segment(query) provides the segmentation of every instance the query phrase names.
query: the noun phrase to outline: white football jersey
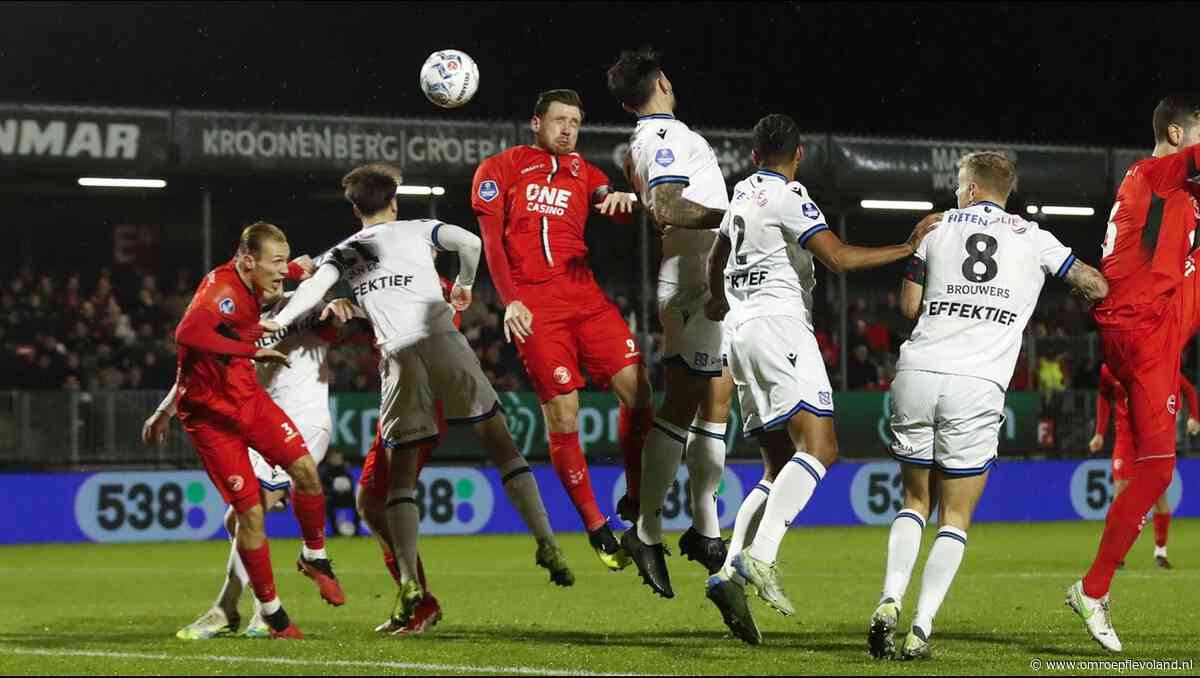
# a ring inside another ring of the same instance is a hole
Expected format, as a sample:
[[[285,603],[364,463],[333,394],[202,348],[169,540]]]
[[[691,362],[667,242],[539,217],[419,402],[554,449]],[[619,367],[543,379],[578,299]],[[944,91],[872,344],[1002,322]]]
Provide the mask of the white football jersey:
[[[812,294],[816,284],[813,256],[804,246],[813,235],[828,230],[825,217],[800,183],[787,181],[782,174],[761,170],[735,185],[731,204],[719,232],[730,240],[732,247],[724,271],[726,296],[731,310],[724,321],[734,328],[750,319],[769,316],[795,317],[812,330]]]
[[[330,263],[337,268],[342,279],[349,283],[359,306],[364,309],[373,327],[379,347],[389,353],[413,344],[423,338],[444,332],[454,332],[453,311],[445,300],[431,250],[441,248],[438,243],[438,231],[444,224],[435,220],[413,220],[381,223],[359,231],[334,247],[315,261],[317,268]]]
[[[272,363],[255,363],[258,380],[273,400],[287,412],[302,412],[309,408],[316,409],[328,409],[329,391],[329,374],[326,368],[326,360],[330,344],[326,332],[328,325],[319,320],[323,308],[317,308],[277,332],[265,334],[257,341],[258,348],[273,348],[289,355],[290,366]],[[262,319],[274,319],[287,304],[290,293],[262,313]]]
[[[729,205],[727,189],[715,152],[704,138],[670,115],[660,114],[640,117],[630,142],[630,151],[636,189],[642,202],[647,208],[651,208],[650,189],[664,183],[684,184],[682,197],[709,208],[725,210]],[[671,229],[663,237],[663,258],[660,270],[660,281],[691,285],[703,284],[705,259],[715,237],[715,230]]]
[[[970,376],[989,380],[1007,389],[1021,348],[1022,334],[1032,314],[1047,274],[1063,278],[1075,260],[1071,250],[1037,224],[1007,212],[992,202],[980,202],[963,209],[947,210],[937,228],[923,240],[915,255],[925,262],[926,274],[922,312],[910,339],[902,345],[897,368]]]

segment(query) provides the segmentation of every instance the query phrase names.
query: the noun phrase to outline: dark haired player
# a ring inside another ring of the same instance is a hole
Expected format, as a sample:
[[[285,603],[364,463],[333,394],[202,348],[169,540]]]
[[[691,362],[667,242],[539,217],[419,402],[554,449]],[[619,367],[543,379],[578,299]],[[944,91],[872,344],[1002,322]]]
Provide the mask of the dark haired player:
[[[1174,474],[1176,446],[1177,385],[1182,347],[1198,326],[1196,260],[1191,256],[1200,206],[1196,199],[1200,169],[1200,96],[1169,96],[1160,101],[1153,114],[1155,145],[1152,156],[1130,166],[1119,188],[1102,248],[1101,270],[1110,285],[1110,294],[1093,309],[1107,365],[1127,393],[1134,448],[1133,470],[1129,482],[1108,511],[1098,552],[1086,575],[1067,590],[1067,604],[1080,615],[1093,638],[1108,651],[1120,652],[1123,647],[1111,624],[1108,596],[1114,572],[1137,538],[1143,517],[1168,487]]]
[[[637,501],[642,449],[652,417],[652,392],[639,347],[617,308],[599,287],[588,265],[584,229],[591,209],[618,219],[632,211],[634,195],[613,191],[605,174],[575,151],[583,115],[582,102],[574,90],[559,89],[539,94],[530,124],[535,136],[533,145],[516,146],[483,161],[474,175],[471,199],[480,227],[492,281],[505,308],[505,336],[515,342],[534,390],[541,401],[548,433],[550,458],[589,535],[589,541],[603,564],[611,570],[623,569],[629,562],[596,502],[578,433],[579,389],[585,384],[583,370],[601,387],[610,385],[620,402],[618,435],[627,471],[627,496]]]
[[[735,635],[753,645],[762,640],[747,603],[745,588],[752,587],[765,602],[786,616],[795,613],[778,580],[775,557],[790,524],[809,501],[838,453],[831,388],[812,327],[812,292],[815,287],[814,258],[836,273],[879,267],[912,255],[940,215],[925,217],[905,244],[872,248],[847,245],[829,230],[824,216],[802,184],[793,180],[803,154],[798,127],[790,117],[772,113],[755,125],[753,159],[759,171],[735,185],[732,202],[708,257],[707,268],[712,297],[704,309],[712,320],[724,320],[729,334],[729,366],[743,412],[745,433],[758,438],[764,459],[764,476],[738,511],[728,563],[707,580],[706,591]]]
[[[662,530],[662,508],[686,450],[694,525],[679,539],[680,551],[691,560],[698,561],[712,574],[723,564],[727,550],[721,538],[715,497],[723,477],[732,382],[723,364],[722,324],[705,317],[704,306],[709,297],[704,263],[729,200],[726,185],[715,154],[706,140],[674,117],[676,101],[672,85],[660,68],[659,55],[649,49],[623,52],[607,73],[607,86],[625,110],[639,116],[630,144],[630,178],[662,233],[662,256],[657,289],[659,316],[664,333],[665,396],[646,441],[642,471],[642,491],[636,530],[628,530],[621,541],[637,565],[642,578],[655,592],[668,598],[674,595],[665,561]]]

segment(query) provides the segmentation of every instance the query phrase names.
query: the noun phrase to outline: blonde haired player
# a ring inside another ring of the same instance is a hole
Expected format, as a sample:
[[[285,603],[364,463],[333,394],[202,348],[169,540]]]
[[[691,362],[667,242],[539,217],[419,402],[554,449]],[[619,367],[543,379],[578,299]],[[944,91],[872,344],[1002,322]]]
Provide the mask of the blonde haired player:
[[[1004,417],[1005,388],[1011,379],[1021,345],[1023,331],[1035,307],[1047,274],[1062,279],[1090,303],[1104,298],[1109,290],[1105,278],[1036,224],[1004,210],[1017,178],[1014,164],[1000,153],[984,152],[965,155],[958,166],[957,209],[945,212],[938,226],[913,254],[900,292],[901,312],[918,322],[910,339],[902,345],[892,392],[892,455],[901,462],[905,505],[893,521],[887,547],[887,565],[880,601],[869,623],[868,650],[876,659],[896,655],[894,633],[931,507],[930,486],[937,487],[940,526],[926,560],[913,626],[899,651],[900,659],[929,658],[933,620],[963,559],[972,515],[996,460],[999,429]]]

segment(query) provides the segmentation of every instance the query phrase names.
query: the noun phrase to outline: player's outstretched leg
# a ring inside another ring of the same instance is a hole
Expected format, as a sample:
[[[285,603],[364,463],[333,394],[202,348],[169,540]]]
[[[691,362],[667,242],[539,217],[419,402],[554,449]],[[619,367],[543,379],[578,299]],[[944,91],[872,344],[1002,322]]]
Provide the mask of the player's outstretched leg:
[[[490,459],[497,467],[507,496],[522,518],[524,523],[534,536],[537,544],[535,559],[537,565],[549,571],[551,582],[559,586],[568,587],[574,584],[575,578],[568,565],[565,556],[557,543],[532,469],[518,451],[507,428],[505,419],[501,416],[492,416],[474,426]]]
[[[305,455],[286,468],[296,487],[292,497],[293,510],[301,529],[304,543],[297,564],[297,570],[314,581],[322,598],[331,605],[339,606],[345,603],[345,595],[333,571],[331,562],[325,550],[325,498],[315,462],[310,455]]]
[[[1082,618],[1089,633],[1105,649],[1112,652],[1121,652],[1123,647],[1114,630],[1109,613],[1109,591],[1113,575],[1119,562],[1123,560],[1139,534],[1139,527],[1145,515],[1170,484],[1176,462],[1173,457],[1146,459],[1135,464],[1134,476],[1112,504],[1106,517],[1104,530],[1096,558],[1084,578],[1068,589],[1066,604]]]
[[[826,472],[826,467],[837,459],[837,446],[832,417],[801,411],[788,421],[785,429],[766,431],[760,435],[760,441],[773,465],[782,467],[774,482],[752,545],[737,555],[730,563],[734,570],[764,602],[785,616],[794,614],[795,608],[784,592],[778,576],[776,560],[782,540],[795,517],[808,503]],[[802,441],[811,452],[797,451]]]

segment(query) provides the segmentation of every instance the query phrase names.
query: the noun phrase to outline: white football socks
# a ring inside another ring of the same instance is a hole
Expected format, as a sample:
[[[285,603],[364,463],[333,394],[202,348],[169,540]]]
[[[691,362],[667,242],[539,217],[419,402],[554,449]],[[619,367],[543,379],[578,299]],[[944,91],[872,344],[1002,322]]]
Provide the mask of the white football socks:
[[[675,480],[687,440],[687,432],[663,419],[656,417],[645,443],[642,460],[642,479],[640,493],[640,514],[637,525],[637,537],[644,543],[650,545],[662,543],[662,510],[667,495]]]
[[[945,598],[964,556],[966,545],[966,532],[950,526],[942,526],[938,531],[924,567],[921,591],[919,595],[913,626],[921,628],[928,639],[933,633],[932,622]]]
[[[750,555],[756,559],[768,563],[775,563],[782,539],[793,519],[807,504],[827,470],[815,456],[804,452],[797,452],[778,474],[766,504],[762,518],[750,549]]]
[[[503,486],[510,501],[520,514],[525,525],[534,535],[538,542],[546,541],[552,544],[557,544],[549,520],[536,480],[527,461],[519,456],[497,467]]]
[[[893,599],[898,604],[902,603],[918,555],[926,519],[913,509],[904,509],[898,513],[892,523],[887,544],[887,557],[884,582],[880,602],[888,598]]]
[[[693,527],[701,535],[708,538],[720,538],[720,529],[716,499],[722,479],[725,465],[727,424],[721,423],[711,423],[696,417],[690,426],[686,444],[686,456],[692,505]]]
[[[731,563],[734,557],[744,549],[746,544],[753,542],[763,511],[764,506],[770,494],[772,483],[764,478],[748,493],[742,503],[736,516],[724,566],[725,573],[731,573]]]
[[[386,514],[389,531],[403,582],[417,579],[418,565],[417,541],[419,529],[419,512],[415,500],[415,490],[411,488],[389,490],[387,499]]]

